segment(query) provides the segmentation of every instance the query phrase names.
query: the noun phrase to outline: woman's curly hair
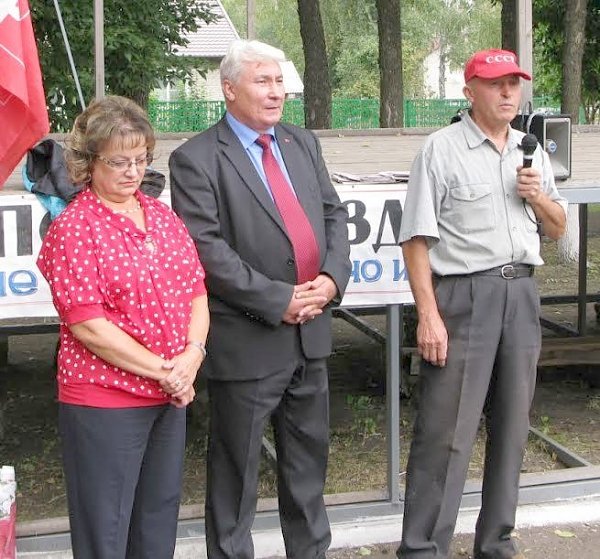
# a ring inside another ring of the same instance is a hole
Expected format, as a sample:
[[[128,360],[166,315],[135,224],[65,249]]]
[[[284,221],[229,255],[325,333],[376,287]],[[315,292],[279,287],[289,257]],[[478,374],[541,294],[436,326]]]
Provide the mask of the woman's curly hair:
[[[89,183],[93,164],[97,155],[109,144],[114,144],[122,148],[127,149],[146,144],[149,161],[152,159],[155,145],[155,134],[144,110],[132,100],[119,96],[107,96],[101,99],[92,101],[88,107],[76,118],[72,130],[65,140],[65,158],[71,179],[74,184],[84,184]]]

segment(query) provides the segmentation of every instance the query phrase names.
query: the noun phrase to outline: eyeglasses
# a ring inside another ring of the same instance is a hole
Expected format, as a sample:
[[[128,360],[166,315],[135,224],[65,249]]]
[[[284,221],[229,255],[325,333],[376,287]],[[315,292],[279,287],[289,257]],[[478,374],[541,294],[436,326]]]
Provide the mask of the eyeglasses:
[[[144,167],[152,162],[152,156],[148,154],[148,155],[133,159],[109,159],[99,155],[95,157],[113,169],[119,172],[124,172],[129,169],[131,165],[135,165],[138,171],[144,169]]]

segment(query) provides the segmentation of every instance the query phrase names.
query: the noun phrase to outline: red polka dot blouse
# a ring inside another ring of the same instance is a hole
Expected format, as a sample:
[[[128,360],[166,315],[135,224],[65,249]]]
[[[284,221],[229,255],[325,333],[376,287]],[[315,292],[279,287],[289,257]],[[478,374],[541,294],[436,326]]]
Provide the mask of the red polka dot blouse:
[[[54,303],[61,321],[57,379],[59,402],[98,407],[130,407],[162,404],[170,400],[156,381],[130,373],[106,362],[91,352],[73,336],[67,326],[90,319],[103,317],[115,324],[149,350],[167,360],[185,349],[193,298],[205,294],[204,273],[193,242],[181,221],[168,206],[138,191],[136,195],[144,210],[147,230],[143,232],[126,216],[115,213],[100,202],[93,192],[87,188],[75,198],[51,225],[44,239],[37,264],[50,286]]]

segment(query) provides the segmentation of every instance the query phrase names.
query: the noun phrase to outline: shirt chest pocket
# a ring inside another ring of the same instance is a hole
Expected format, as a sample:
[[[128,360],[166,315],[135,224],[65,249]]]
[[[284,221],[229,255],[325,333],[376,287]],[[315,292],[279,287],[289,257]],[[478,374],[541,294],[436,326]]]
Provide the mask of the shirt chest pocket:
[[[457,185],[449,190],[448,207],[447,219],[453,222],[456,227],[463,232],[467,233],[490,230],[496,227],[491,184],[487,183],[472,183]]]

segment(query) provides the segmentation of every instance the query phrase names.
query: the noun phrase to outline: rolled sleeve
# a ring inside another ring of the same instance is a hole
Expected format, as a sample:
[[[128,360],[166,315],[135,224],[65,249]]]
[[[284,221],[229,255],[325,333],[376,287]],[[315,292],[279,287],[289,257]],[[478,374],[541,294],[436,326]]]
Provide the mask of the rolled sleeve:
[[[106,318],[103,306],[98,304],[93,305],[82,305],[70,307],[65,307],[59,314],[64,323],[68,325],[72,325],[96,318]]]

